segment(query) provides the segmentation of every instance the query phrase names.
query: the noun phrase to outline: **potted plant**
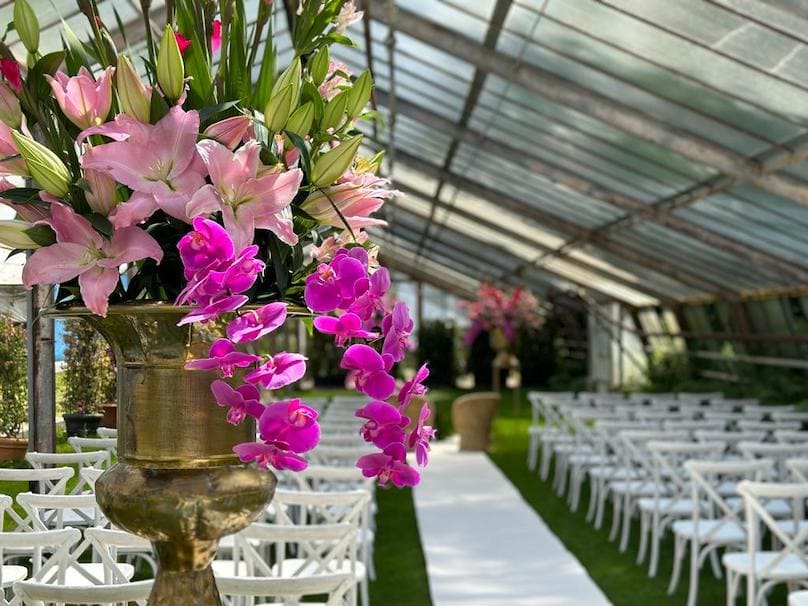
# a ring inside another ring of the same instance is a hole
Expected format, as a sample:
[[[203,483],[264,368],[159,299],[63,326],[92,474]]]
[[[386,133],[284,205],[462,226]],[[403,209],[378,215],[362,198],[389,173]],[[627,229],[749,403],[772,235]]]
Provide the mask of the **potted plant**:
[[[87,436],[95,433],[102,419],[100,412],[104,397],[102,381],[106,370],[103,365],[105,344],[100,336],[89,324],[79,321],[68,321],[65,332],[65,393],[62,407],[64,412],[63,416],[68,437],[77,436]]]
[[[25,358],[26,354],[25,339],[25,331],[22,325],[15,323],[7,316],[0,316],[0,462],[24,458],[29,442],[21,436],[22,425],[27,421],[27,391]]]

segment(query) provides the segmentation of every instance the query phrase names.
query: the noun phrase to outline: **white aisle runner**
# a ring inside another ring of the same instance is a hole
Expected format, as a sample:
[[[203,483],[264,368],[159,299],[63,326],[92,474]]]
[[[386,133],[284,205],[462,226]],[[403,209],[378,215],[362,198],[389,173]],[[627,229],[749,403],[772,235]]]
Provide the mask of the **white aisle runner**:
[[[433,606],[604,606],[610,604],[574,556],[569,552],[490,459],[484,453],[458,453],[454,442],[440,442],[433,445],[429,466],[422,475],[422,482],[415,490],[416,513],[427,564]]]

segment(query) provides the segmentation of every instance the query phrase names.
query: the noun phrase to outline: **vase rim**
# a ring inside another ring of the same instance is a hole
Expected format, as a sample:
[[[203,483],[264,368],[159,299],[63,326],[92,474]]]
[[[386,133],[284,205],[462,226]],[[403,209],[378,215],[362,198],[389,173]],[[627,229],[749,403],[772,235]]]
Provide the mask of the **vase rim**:
[[[151,314],[184,315],[197,308],[187,305],[176,305],[166,301],[135,301],[131,302],[109,305],[106,316],[117,316],[130,315],[134,313],[141,314],[146,313]],[[100,317],[84,305],[68,304],[62,304],[43,308],[40,313],[46,317],[82,317],[93,316]],[[310,311],[302,306],[286,303],[288,313],[296,316],[311,315]],[[263,303],[253,303],[242,306],[240,310],[252,311],[271,303],[279,301],[268,301]]]

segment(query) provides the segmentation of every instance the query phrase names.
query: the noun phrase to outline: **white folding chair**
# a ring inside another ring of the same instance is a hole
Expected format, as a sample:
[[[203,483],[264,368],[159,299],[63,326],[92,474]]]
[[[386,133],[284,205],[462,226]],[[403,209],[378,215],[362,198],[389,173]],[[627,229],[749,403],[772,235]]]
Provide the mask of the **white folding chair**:
[[[773,435],[776,442],[783,443],[803,444],[808,443],[808,431],[799,430],[795,431],[787,430],[774,430]]]
[[[0,468],[0,482],[19,483],[28,489],[31,483],[36,483],[40,494],[64,494],[69,480],[74,476],[74,470],[69,467],[60,467],[45,469],[22,469]],[[21,515],[12,508],[8,508],[7,514],[14,524],[13,531],[27,531],[34,530],[33,523],[29,514]]]
[[[688,545],[690,549],[690,574],[687,606],[696,606],[698,594],[699,572],[707,557],[711,557],[714,573],[718,576],[721,572],[714,555],[718,548],[738,547],[744,544],[746,536],[742,515],[743,501],[726,496],[728,485],[737,486],[737,482],[744,480],[760,480],[771,471],[772,462],[767,460],[713,461],[698,461],[692,460],[685,463],[685,468],[690,476],[691,496],[693,503],[705,503],[705,507],[694,507],[690,519],[676,520],[672,525],[674,536],[674,564],[668,592],[672,594],[678,585],[682,564]]]
[[[808,591],[796,591],[788,594],[788,606],[808,606]]]
[[[650,532],[651,555],[648,572],[649,577],[655,576],[658,568],[659,546],[664,532],[675,520],[690,517],[693,507],[700,506],[691,499],[690,481],[684,466],[685,462],[692,459],[715,459],[720,457],[725,447],[721,442],[697,442],[651,441],[646,445],[651,456],[654,493],[652,497],[642,497],[638,501],[641,519],[641,539],[637,562],[642,563],[646,551],[647,539]]]
[[[724,554],[722,560],[727,572],[727,604],[734,604],[742,577],[746,577],[746,600],[748,606],[758,606],[764,602],[766,594],[775,584],[782,583],[808,585],[808,556],[805,551],[808,538],[808,525],[794,522],[788,529],[773,518],[766,508],[766,502],[773,499],[792,501],[799,504],[799,509],[803,510],[808,494],[808,483],[795,484],[750,482],[746,481],[738,484],[738,492],[743,498],[746,515],[746,552]],[[762,550],[761,545],[761,526],[775,537],[781,547],[776,550]]]
[[[2,596],[5,589],[9,588],[17,581],[24,579],[28,576],[28,569],[24,566],[8,564],[4,564],[2,548],[2,543],[0,543],[0,596]],[[13,502],[10,496],[4,495],[0,495],[0,530],[3,528],[4,518],[7,511],[11,511]]]
[[[364,444],[357,446],[327,446],[319,447],[306,454],[312,464],[323,465],[345,466],[354,467],[358,458],[367,454],[371,454],[376,451],[373,446],[368,444]]]
[[[761,431],[765,432],[767,437],[772,436],[775,431],[781,430],[796,431],[801,428],[801,422],[797,421],[760,421],[742,420],[737,423],[738,428],[742,431]]]
[[[785,482],[790,474],[786,464],[787,460],[795,458],[808,458],[808,443],[799,444],[785,443],[755,442],[740,442],[737,449],[744,456],[750,459],[761,458],[770,459],[773,463],[772,474],[769,480]],[[790,508],[784,514],[789,514]],[[775,513],[770,509],[770,513]]]
[[[129,566],[134,558],[141,559],[148,564],[153,574],[156,573],[157,568],[151,544],[148,540],[123,530],[103,527],[86,528],[84,535],[95,553],[104,565],[104,584],[110,584],[127,582],[131,577]],[[121,556],[125,558],[125,562],[118,561]]]
[[[63,495],[41,494],[26,492],[17,495],[17,501],[30,517],[35,530],[45,530],[53,528],[63,528],[68,526],[79,527],[97,526],[103,524],[104,518],[93,493],[70,495]]]
[[[326,596],[326,601],[317,603],[321,606],[348,606],[354,603],[349,597],[355,580],[349,575],[327,573],[294,578],[240,577],[217,577],[217,584],[225,606],[236,606],[242,603],[231,599],[241,597],[252,598],[256,596],[271,596],[282,604],[308,604],[298,601],[305,596]]]
[[[107,451],[110,455],[107,459],[107,467],[111,464],[113,458],[117,458],[117,446],[118,444],[117,437],[101,438],[91,438],[75,436],[68,438],[68,443],[77,453],[101,450]]]
[[[21,581],[14,585],[15,598],[11,601],[11,606],[41,606],[45,604],[62,604],[99,606],[104,605],[136,604],[140,606],[145,606],[154,581],[146,580],[123,584],[99,585],[80,587],[74,587],[31,581]]]
[[[98,427],[97,433],[100,438],[117,438],[118,434],[117,428]]]
[[[24,532],[0,532],[0,562],[4,561],[4,551],[10,551],[15,554],[22,553],[30,553],[31,579],[43,582],[64,582],[69,565],[70,549],[81,540],[81,534],[79,530],[72,528],[67,529]],[[4,595],[6,587],[23,579],[28,576],[28,569],[24,567],[11,567],[1,566],[4,575],[0,589],[0,606],[10,606]]]
[[[716,442],[721,442],[726,444],[728,453],[737,455],[737,447],[740,442],[761,442],[765,437],[765,432],[750,432],[728,431],[696,430],[692,433],[697,441]]]
[[[109,452],[104,450],[94,451],[76,453],[51,453],[29,452],[26,455],[26,460],[35,468],[41,468],[75,466],[80,475],[81,470],[88,467],[92,467],[105,469],[109,464]],[[70,492],[73,494],[78,494],[89,490],[89,488],[84,480],[79,476],[79,481]]]

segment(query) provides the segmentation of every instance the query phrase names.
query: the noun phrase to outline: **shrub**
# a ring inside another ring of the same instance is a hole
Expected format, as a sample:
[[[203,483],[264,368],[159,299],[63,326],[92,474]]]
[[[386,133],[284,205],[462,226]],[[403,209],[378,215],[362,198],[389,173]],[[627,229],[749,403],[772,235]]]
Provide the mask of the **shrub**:
[[[115,376],[114,365],[110,349],[106,341],[84,320],[71,320],[66,323],[64,336],[65,342],[65,397],[62,404],[65,412],[69,414],[89,414],[99,412],[103,404],[115,400]]]
[[[423,322],[418,331],[418,365],[429,362],[430,373],[429,384],[433,386],[453,386],[455,381],[457,364],[455,358],[455,326],[450,322],[435,320]]]
[[[26,357],[26,338],[24,326],[13,322],[8,316],[0,316],[0,435],[7,437],[17,437],[20,433],[22,426],[27,420],[27,382]]]

